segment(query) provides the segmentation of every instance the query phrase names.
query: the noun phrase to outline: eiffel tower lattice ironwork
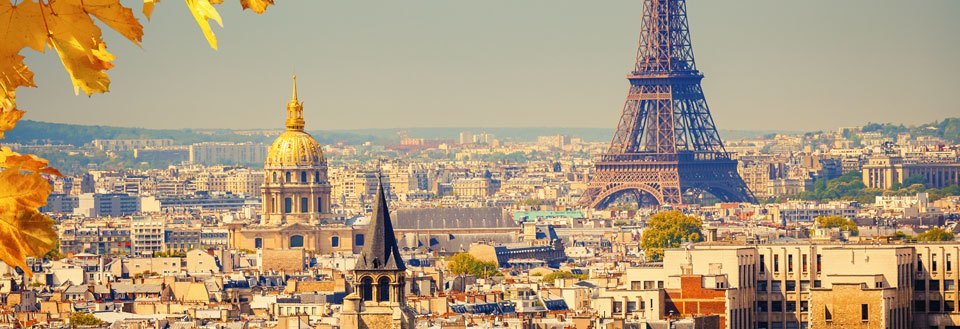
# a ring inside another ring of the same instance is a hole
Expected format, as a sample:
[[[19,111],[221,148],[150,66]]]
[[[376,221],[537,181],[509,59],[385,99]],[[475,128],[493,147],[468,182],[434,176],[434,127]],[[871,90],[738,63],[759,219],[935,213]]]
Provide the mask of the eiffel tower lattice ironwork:
[[[756,202],[737,170],[737,161],[726,152],[704,97],[701,85],[702,73],[696,68],[687,19],[685,0],[644,0],[642,26],[634,70],[628,74],[630,88],[617,129],[608,150],[595,165],[595,171],[581,200],[581,204],[601,209],[628,192],[636,196],[649,195],[661,205],[684,204],[683,195],[689,191],[706,192],[725,202]]]

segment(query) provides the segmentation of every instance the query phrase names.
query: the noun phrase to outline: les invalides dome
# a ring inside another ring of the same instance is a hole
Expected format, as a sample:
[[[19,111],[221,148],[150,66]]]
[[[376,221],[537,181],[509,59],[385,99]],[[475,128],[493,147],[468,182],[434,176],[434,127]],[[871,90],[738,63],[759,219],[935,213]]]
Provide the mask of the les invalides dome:
[[[298,98],[296,80],[294,75],[292,98],[287,104],[285,130],[270,146],[264,166],[265,178],[262,188],[263,202],[262,224],[275,225],[294,223],[317,224],[321,218],[326,218],[330,213],[330,187],[327,174],[327,162],[322,151],[322,146],[309,134],[304,131],[303,104]]]

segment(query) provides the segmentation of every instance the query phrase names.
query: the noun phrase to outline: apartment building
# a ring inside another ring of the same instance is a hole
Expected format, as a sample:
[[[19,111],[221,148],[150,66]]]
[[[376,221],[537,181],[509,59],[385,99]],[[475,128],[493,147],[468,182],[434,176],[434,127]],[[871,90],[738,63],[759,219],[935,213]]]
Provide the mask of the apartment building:
[[[807,328],[955,328],[960,325],[960,294],[959,281],[960,243],[918,244],[815,244],[804,242],[748,246],[704,243],[682,248],[665,250],[664,262],[626,268],[617,288],[602,289],[590,305],[606,317],[628,319],[657,319],[665,316],[720,315],[722,328],[796,329]]]

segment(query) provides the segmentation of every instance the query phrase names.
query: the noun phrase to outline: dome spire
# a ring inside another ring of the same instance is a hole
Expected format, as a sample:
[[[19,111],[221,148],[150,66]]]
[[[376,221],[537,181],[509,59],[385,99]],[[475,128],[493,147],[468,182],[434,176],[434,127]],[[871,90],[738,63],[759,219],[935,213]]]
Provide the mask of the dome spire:
[[[292,77],[293,83],[292,93],[292,97],[291,100],[294,101],[298,101],[297,88],[296,76],[295,73]]]
[[[293,84],[291,100],[287,103],[287,108],[286,129],[289,131],[303,131],[305,123],[302,116],[302,102],[298,101],[297,89],[296,76],[294,73],[293,78]]]

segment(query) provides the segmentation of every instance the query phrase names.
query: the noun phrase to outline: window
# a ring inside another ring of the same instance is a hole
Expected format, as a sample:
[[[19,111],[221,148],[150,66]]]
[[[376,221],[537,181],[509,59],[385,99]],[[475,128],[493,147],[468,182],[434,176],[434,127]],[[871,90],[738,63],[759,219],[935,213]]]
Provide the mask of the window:
[[[930,302],[929,300],[928,311],[931,312],[940,312],[941,308],[941,305],[939,300],[931,300]]]
[[[781,282],[779,281],[772,281],[771,290],[773,292],[780,292],[781,290]]]
[[[290,181],[291,183],[291,173],[289,172],[285,172],[285,182],[289,183]]]
[[[821,254],[817,254],[816,257],[816,271],[817,273],[821,273],[822,267],[822,256]]]
[[[792,280],[788,280],[787,282],[786,280],[786,291],[796,291],[796,281]]]
[[[821,288],[822,286],[822,284],[821,280],[815,280],[814,283],[813,287],[816,288]]]
[[[261,238],[255,238],[254,243],[255,241],[255,248],[257,249],[261,249],[263,246],[263,239]]]
[[[756,301],[756,304],[757,312],[763,313],[768,312],[768,306],[767,301]]]
[[[917,271],[922,273],[923,269],[922,255],[917,254]]]
[[[764,281],[757,281],[756,284],[756,288],[758,292],[766,292],[767,290],[767,281],[763,280]]]
[[[948,272],[952,271],[952,259],[951,254],[946,254],[945,266],[945,270]]]
[[[805,300],[801,301],[800,302],[800,311],[803,312],[807,312],[808,310],[808,308],[809,302]]]
[[[786,311],[789,312],[796,312],[797,308],[797,306],[796,301],[786,301]]]
[[[810,281],[808,280],[801,280],[800,283],[800,291],[809,291],[810,287]]]
[[[390,285],[389,278],[385,277],[381,277],[378,281],[378,301],[390,301]]]
[[[292,248],[302,248],[304,245],[304,237],[300,235],[292,235],[289,242],[289,247]]]
[[[793,262],[793,255],[788,255],[788,273],[793,273],[794,269]]]
[[[302,173],[301,171],[300,182],[301,183],[306,183],[307,181],[307,174],[304,170]]]
[[[808,272],[808,255],[804,254],[803,256],[802,254],[802,272],[804,273]]]
[[[316,207],[316,212],[322,212],[322,198],[317,198]]]
[[[945,300],[944,303],[943,311],[946,312],[954,312],[955,310],[955,302],[951,300]]]
[[[773,271],[774,273],[778,273],[779,271],[779,255],[774,255]]]
[[[914,303],[914,312],[925,312],[926,308],[926,302],[922,300],[915,300]]]
[[[764,255],[760,255],[759,262],[759,273],[765,273],[765,267],[766,269],[765,261],[765,257]]]
[[[783,302],[781,301],[772,301],[771,304],[771,311],[774,312],[783,312]]]
[[[955,289],[955,281],[953,280],[944,280],[944,284],[943,284],[945,292],[946,291],[951,291]]]
[[[937,272],[938,270],[937,254],[932,254],[931,263],[931,271],[933,272]]]
[[[293,208],[292,199],[293,198],[285,198],[284,201],[284,213],[291,213]]]
[[[362,234],[357,234],[355,237],[355,245],[358,246],[363,246],[364,244],[364,235]]]
[[[936,280],[930,280],[928,286],[930,291],[939,291],[940,289],[940,282]]]
[[[360,290],[362,300],[367,301],[371,301],[373,296],[372,287],[372,278],[368,277],[364,277],[361,281]]]
[[[629,312],[633,312],[637,311],[637,302],[633,301],[628,301],[627,304],[627,311]]]
[[[340,243],[340,240],[339,236],[333,236],[331,239],[331,246],[335,248],[339,247]]]
[[[320,183],[318,182],[320,182],[320,178],[319,171],[318,171],[314,173],[314,182]]]
[[[306,213],[309,211],[308,204],[308,198],[307,198],[304,197],[300,199],[300,212],[302,213]]]
[[[862,321],[866,321],[869,320],[869,305],[867,304],[861,304],[861,319]]]
[[[914,285],[914,290],[917,291],[922,291],[926,290],[925,288],[926,284],[926,280],[915,280]]]

